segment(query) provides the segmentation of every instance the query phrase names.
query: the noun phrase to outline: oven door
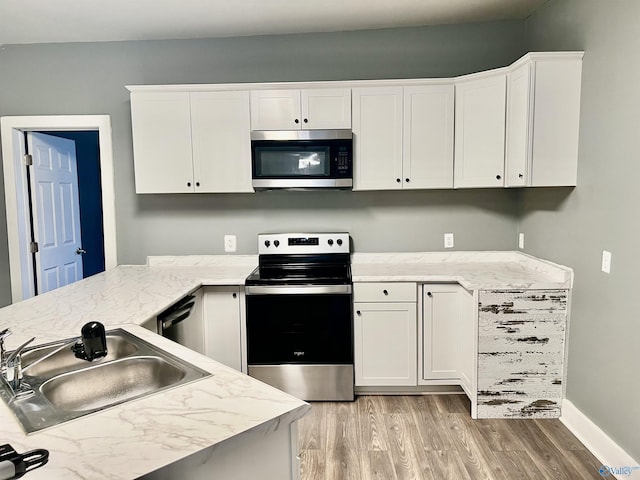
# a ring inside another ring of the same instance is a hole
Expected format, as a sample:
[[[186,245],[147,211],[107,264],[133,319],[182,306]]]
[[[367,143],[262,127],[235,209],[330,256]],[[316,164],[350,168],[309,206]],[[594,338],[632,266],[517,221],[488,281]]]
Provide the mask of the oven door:
[[[305,400],[353,400],[353,341],[352,298],[350,285],[331,286],[265,287],[246,286],[247,351],[249,375]]]

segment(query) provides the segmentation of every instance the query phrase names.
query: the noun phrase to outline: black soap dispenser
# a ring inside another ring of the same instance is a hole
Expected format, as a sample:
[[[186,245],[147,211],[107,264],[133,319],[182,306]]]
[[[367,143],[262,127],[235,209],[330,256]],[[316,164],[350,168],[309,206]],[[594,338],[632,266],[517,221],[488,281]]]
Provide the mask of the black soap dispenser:
[[[73,350],[76,357],[89,361],[106,356],[107,354],[106,335],[104,325],[99,322],[89,322],[82,327],[81,332],[81,340],[74,345]]]

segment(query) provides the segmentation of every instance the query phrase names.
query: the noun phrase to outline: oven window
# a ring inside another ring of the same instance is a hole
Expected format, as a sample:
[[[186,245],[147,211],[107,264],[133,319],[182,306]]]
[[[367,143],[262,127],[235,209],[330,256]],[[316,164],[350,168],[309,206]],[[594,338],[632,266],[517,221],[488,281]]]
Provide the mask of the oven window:
[[[345,364],[352,363],[353,356],[352,337],[351,295],[251,295],[247,297],[247,347],[249,364],[280,364],[284,363],[313,364]]]
[[[290,147],[280,146],[255,146],[254,151],[254,163],[255,177],[260,178],[306,177],[328,177],[330,173],[330,147],[315,147],[294,146]]]

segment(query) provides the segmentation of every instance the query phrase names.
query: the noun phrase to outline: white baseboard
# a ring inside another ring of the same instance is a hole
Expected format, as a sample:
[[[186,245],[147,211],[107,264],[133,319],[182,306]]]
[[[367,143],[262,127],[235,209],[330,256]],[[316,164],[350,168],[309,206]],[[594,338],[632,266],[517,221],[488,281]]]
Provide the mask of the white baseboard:
[[[610,478],[634,480],[640,480],[640,462],[634,459],[617,444],[602,430],[568,400],[564,398],[562,406],[562,414],[560,420],[587,448],[593,455],[601,461],[603,466],[611,467],[610,471],[601,472],[602,478]]]

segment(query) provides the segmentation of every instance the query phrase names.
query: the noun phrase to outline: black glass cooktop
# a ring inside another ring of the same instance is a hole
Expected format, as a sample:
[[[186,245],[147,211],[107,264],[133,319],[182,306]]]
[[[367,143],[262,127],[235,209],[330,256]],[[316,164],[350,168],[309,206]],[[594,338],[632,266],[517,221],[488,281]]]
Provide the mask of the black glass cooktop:
[[[271,255],[268,259],[260,258],[260,264],[246,279],[246,285],[294,285],[301,284],[330,285],[351,284],[351,270],[348,256],[315,256],[311,257],[289,256],[274,260]]]

